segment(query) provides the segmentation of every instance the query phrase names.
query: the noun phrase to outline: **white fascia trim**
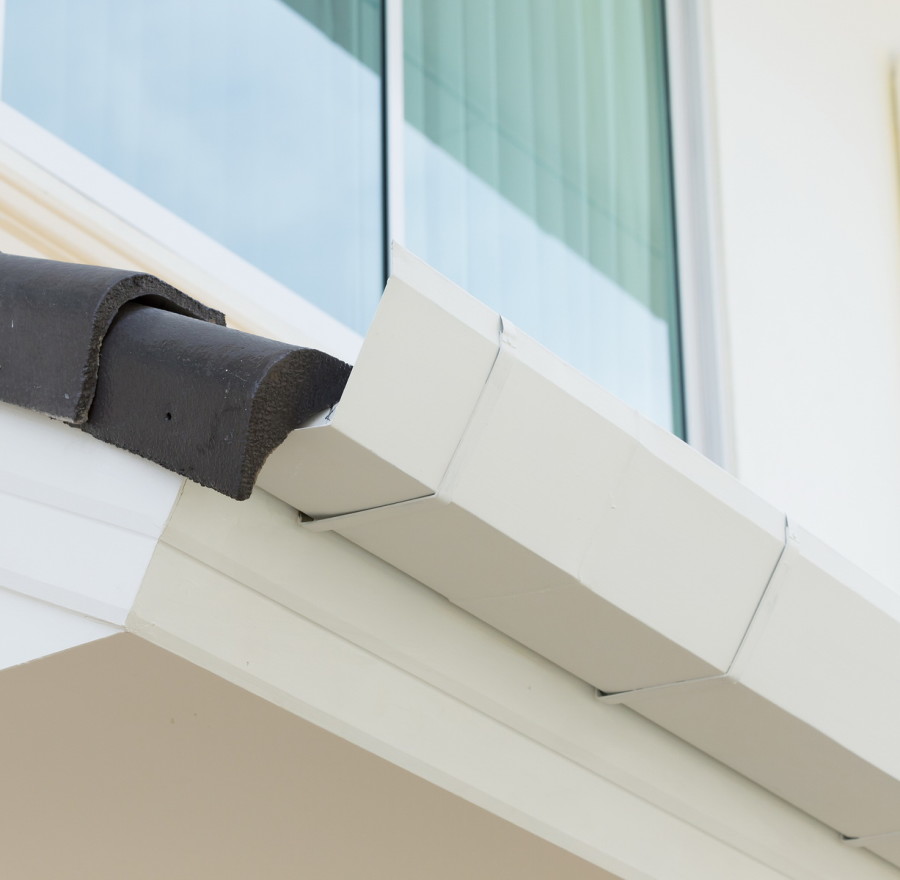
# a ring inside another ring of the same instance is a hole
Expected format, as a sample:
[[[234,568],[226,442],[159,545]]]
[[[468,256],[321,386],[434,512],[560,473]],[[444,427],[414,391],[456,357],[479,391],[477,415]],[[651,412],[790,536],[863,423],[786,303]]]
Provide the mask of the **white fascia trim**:
[[[713,877],[782,878],[696,829],[687,826],[556,753],[349,642],[212,571],[184,559],[163,545],[156,558],[157,573],[150,590],[143,591],[128,628],[133,632],[204,667],[314,723],[628,880]],[[662,871],[667,852],[691,852],[690,870]],[[207,626],[196,626],[198,616],[206,617]],[[246,626],[252,620],[257,638]]]
[[[126,619],[158,541],[183,485],[182,478],[136,456],[108,445],[51,418],[6,404],[0,404],[0,575],[0,587],[97,621],[120,627]],[[28,620],[36,621],[39,615],[23,604],[20,609]]]
[[[316,534],[302,528],[295,510],[259,489],[248,502],[239,503],[187,483],[151,565],[128,624],[128,629],[623,877],[628,878],[795,878],[799,880],[887,880],[897,873],[867,852],[847,848],[830,830],[625,708],[598,704],[590,687],[335,534]]]

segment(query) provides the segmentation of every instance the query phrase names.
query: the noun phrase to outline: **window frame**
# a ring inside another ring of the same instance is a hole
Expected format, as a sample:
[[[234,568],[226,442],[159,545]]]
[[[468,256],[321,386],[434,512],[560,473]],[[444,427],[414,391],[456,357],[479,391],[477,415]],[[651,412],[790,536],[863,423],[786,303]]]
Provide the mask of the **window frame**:
[[[675,216],[678,298],[686,435],[689,443],[729,471],[735,468],[721,263],[721,246],[715,146],[708,4],[702,0],[662,0],[664,6]],[[362,336],[162,206],[0,100],[0,141],[176,254],[222,282],[221,307],[276,335],[314,344],[352,363],[362,343]],[[390,242],[405,242],[403,34],[403,0],[383,0],[383,65],[382,78],[385,274],[389,271]],[[0,54],[4,40],[5,0],[0,0]],[[240,294],[242,290],[254,290],[254,303]]]
[[[713,86],[713,62],[709,25],[710,9],[707,0],[664,0],[669,98],[669,115],[674,195],[683,388],[687,442],[732,474],[736,471],[726,323]]]
[[[674,193],[678,304],[686,440],[713,461],[733,473],[734,460],[721,281],[718,197],[712,114],[712,75],[708,31],[709,10],[704,0],[663,0],[666,43],[672,173]],[[386,172],[386,240],[405,244],[405,201],[403,151],[405,119],[403,69],[403,0],[384,0],[385,65],[383,70]]]

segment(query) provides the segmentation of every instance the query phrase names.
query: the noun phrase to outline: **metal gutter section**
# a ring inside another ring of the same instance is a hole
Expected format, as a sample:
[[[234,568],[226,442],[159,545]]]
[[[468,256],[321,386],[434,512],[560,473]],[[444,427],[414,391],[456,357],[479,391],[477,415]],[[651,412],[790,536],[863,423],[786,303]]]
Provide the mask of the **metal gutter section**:
[[[395,245],[393,251],[394,268],[374,320],[335,413],[316,425],[294,433],[271,455],[259,476],[259,485],[315,520],[432,495],[437,490],[495,362],[499,350],[500,316]]]
[[[632,704],[637,697],[646,696],[652,692],[704,685],[717,681],[734,681],[741,654],[760,608],[766,603],[770,587],[786,554],[790,552],[790,540],[792,533],[790,524],[785,521],[785,543],[768,583],[763,592],[756,610],[752,616],[749,625],[727,670],[723,673],[694,679],[676,680],[643,688],[625,691],[607,692],[597,689],[597,700],[606,704]]]
[[[263,469],[260,485],[304,513],[307,531],[334,531],[432,588],[464,609],[777,794],[850,838],[889,834],[900,829],[900,600],[792,524],[785,540],[785,517],[683,442],[648,422],[468,297],[411,256],[395,248],[394,273],[348,389],[330,422],[294,432]],[[316,450],[326,449],[327,475],[315,480]],[[870,849],[889,859],[882,839]]]
[[[893,864],[900,866],[900,831],[887,834],[861,838],[844,838],[843,842],[848,846],[856,848],[864,848]]]
[[[553,380],[550,354],[507,327],[507,335],[463,438],[437,490],[438,505],[418,502],[392,509],[390,518],[347,519],[334,526],[341,534],[437,590],[458,605],[603,690],[624,690],[726,671],[782,546],[780,516],[763,507],[755,529],[735,530],[733,510],[712,480],[700,488],[651,451],[652,431],[640,442],[636,415],[575,374],[556,377],[572,385],[568,394]],[[722,619],[717,629],[698,625],[711,604]]]
[[[900,599],[797,526],[792,526],[785,552],[731,671],[720,680],[627,695],[621,701],[851,838],[879,838],[857,844],[879,851],[882,836],[891,836],[900,829],[900,651]]]
[[[225,328],[222,314],[199,303],[152,276],[126,271],[5,255],[0,255],[0,400],[58,417],[106,442],[131,451],[195,481],[237,499],[247,499],[264,459],[291,431],[340,399],[351,368],[330,355]]]
[[[604,691],[621,691],[726,672],[783,547],[783,517],[691,448],[657,428],[410,255],[394,247],[394,272],[345,394],[330,422],[296,432],[274,453],[260,475],[260,486],[316,520],[308,528],[330,528],[438,591],[457,604]],[[710,612],[718,617],[716,627],[706,625]]]

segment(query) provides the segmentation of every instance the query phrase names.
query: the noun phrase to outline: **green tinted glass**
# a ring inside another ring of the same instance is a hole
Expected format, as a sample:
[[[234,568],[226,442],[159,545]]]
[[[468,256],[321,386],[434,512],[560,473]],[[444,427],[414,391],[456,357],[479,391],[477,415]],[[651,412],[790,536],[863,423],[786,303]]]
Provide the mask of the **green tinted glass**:
[[[646,414],[681,434],[682,414],[675,256],[662,5],[654,0],[404,0],[407,242],[417,253]]]
[[[381,0],[24,0],[6,0],[2,94],[4,101],[225,246],[355,329],[364,333],[383,288],[383,222],[381,78]]]

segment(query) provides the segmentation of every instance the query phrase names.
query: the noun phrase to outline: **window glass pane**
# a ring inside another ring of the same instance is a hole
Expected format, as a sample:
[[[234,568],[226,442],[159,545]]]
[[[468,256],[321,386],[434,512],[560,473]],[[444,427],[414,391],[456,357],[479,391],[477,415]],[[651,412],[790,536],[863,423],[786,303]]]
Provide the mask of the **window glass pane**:
[[[381,158],[381,0],[7,0],[2,99],[189,222],[357,330],[365,331],[383,285],[383,254]]]
[[[667,118],[662,2],[652,0],[404,0],[405,81],[406,244],[426,260],[657,422],[681,434],[682,424],[675,254]]]

